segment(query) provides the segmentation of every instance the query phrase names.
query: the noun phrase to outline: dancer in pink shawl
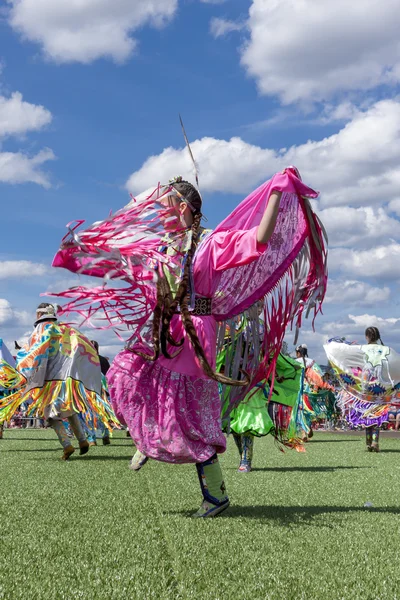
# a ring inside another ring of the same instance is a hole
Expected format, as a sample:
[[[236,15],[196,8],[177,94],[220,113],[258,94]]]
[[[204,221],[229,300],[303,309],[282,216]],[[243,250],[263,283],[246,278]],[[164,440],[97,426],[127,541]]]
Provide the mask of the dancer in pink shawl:
[[[149,457],[166,462],[196,464],[203,497],[202,505],[194,516],[211,518],[226,509],[229,503],[217,455],[226,450],[226,440],[221,429],[221,405],[217,382],[234,386],[237,391],[228,410],[232,409],[257,382],[265,377],[266,365],[257,363],[259,352],[242,354],[241,368],[248,373],[238,380],[239,369],[233,365],[228,376],[215,373],[218,321],[223,322],[249,309],[259,300],[265,298],[266,327],[262,344],[271,374],[282,343],[287,324],[294,321],[299,327],[304,309],[318,311],[325,292],[326,278],[326,253],[319,223],[307,199],[318,194],[303,184],[296,168],[288,168],[255,191],[212,233],[200,228],[202,201],[196,188],[179,178],[169,184],[135,199],[119,213],[81,233],[71,230],[52,264],[85,274],[123,279],[131,284],[130,294],[120,288],[73,289],[61,295],[76,298],[64,310],[76,310],[87,317],[98,316],[99,307],[105,311],[107,323],[111,326],[126,324],[135,331],[125,349],[115,359],[107,377],[114,408],[119,419],[127,424],[137,449],[131,464],[132,470],[139,470]],[[152,218],[156,204],[157,208],[157,218]]]

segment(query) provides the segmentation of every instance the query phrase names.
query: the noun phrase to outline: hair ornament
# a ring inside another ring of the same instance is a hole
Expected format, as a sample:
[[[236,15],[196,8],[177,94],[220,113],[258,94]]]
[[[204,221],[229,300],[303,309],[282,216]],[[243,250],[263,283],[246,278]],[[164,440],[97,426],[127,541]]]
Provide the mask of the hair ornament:
[[[171,184],[180,183],[183,181],[183,177],[180,175],[169,179],[169,183]]]
[[[49,304],[43,307],[38,307],[36,310],[37,313],[44,315],[52,316],[56,317],[57,313],[60,308],[61,307],[57,304],[53,304],[49,303]]]
[[[300,349],[308,350],[308,346],[305,344],[300,344],[296,347],[296,351],[298,351]]]

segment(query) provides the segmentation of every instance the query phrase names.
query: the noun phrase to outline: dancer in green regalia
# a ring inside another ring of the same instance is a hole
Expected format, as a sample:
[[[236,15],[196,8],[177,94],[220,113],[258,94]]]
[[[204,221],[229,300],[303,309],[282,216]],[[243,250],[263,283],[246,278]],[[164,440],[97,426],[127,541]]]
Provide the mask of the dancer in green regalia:
[[[240,462],[238,472],[251,472],[255,437],[261,437],[272,434],[280,441],[301,451],[301,446],[296,438],[296,427],[292,418],[293,408],[300,402],[302,395],[304,369],[294,360],[288,356],[280,354],[277,361],[275,378],[271,394],[271,381],[263,381],[255,389],[251,390],[237,408],[233,410],[230,416],[229,428],[233,436],[240,455]]]

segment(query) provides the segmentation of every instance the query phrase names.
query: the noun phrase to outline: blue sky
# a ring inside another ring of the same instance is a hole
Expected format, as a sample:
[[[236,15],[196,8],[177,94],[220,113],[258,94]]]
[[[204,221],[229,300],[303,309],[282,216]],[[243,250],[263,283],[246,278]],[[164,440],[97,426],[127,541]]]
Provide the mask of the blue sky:
[[[351,9],[344,0],[336,1],[334,12],[329,1],[306,0],[294,6],[289,0],[213,0],[114,0],[82,0],[78,7],[65,0],[6,0],[0,24],[0,180],[2,235],[0,258],[0,334],[7,342],[22,338],[30,329],[39,294],[71,281],[71,276],[48,267],[70,220],[83,218],[92,223],[128,202],[130,191],[137,192],[170,175],[190,173],[177,115],[181,112],[200,167],[200,179],[210,225],[214,226],[253,188],[289,163],[296,163],[308,184],[321,191],[321,200],[315,205],[331,236],[331,281],[324,317],[318,322],[316,335],[305,329],[303,336],[313,355],[322,360],[322,339],[335,334],[361,339],[364,326],[377,323],[384,339],[395,345],[400,329],[399,291],[400,265],[399,223],[400,209],[400,52],[398,38],[400,19],[393,0],[371,1],[367,15],[362,0],[355,0]],[[99,334],[110,355],[118,351],[118,340]],[[31,160],[41,152],[35,165]]]

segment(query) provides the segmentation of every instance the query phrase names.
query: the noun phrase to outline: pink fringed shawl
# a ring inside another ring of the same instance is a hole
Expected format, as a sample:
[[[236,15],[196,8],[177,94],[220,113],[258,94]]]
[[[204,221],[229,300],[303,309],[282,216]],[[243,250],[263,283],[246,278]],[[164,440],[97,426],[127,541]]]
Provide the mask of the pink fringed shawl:
[[[77,286],[54,296],[73,299],[63,307],[62,314],[74,312],[79,314],[87,324],[101,329],[112,328],[116,331],[126,329],[130,332],[132,338],[136,337],[140,339],[143,329],[149,324],[156,301],[156,293],[155,286],[159,265],[163,264],[165,269],[176,269],[180,257],[178,252],[176,262],[160,250],[164,245],[169,243],[166,228],[172,219],[170,209],[161,204],[174,192],[172,186],[159,186],[134,197],[128,205],[103,221],[94,223],[89,229],[77,231],[83,220],[68,224],[69,233],[62,239],[62,244],[53,261],[53,267],[61,267],[80,274],[104,278],[103,286],[93,287]],[[185,230],[176,230],[174,234],[174,243],[178,245],[185,239]],[[116,285],[110,285],[111,279]]]
[[[274,376],[275,365],[288,325],[294,324],[296,328],[296,342],[303,315],[313,311],[314,320],[321,307],[327,285],[327,263],[326,236],[322,224],[312,210],[308,198],[316,198],[319,194],[306,185],[289,170],[276,175],[253,192],[215,229],[215,233],[232,229],[246,230],[259,225],[271,193],[276,190],[282,192],[279,215],[275,229],[266,249],[259,258],[247,265],[231,269],[223,273],[219,286],[213,298],[213,314],[218,321],[225,321],[220,327],[218,339],[219,351],[226,345],[227,331],[232,340],[232,331],[240,330],[226,353],[225,373],[236,378],[242,368],[251,376],[251,386]],[[231,401],[224,416],[245,396],[243,388],[231,388]],[[238,327],[238,315],[245,313],[247,326]],[[260,312],[264,325],[260,327],[259,318]]]
[[[318,193],[304,185],[290,169],[276,175],[253,192],[211,233],[199,244],[194,261],[199,260],[217,232],[232,230],[248,230],[259,225],[272,190],[283,192],[276,228],[264,252],[254,262],[224,271],[212,301],[212,314],[220,324],[218,344],[221,349],[229,329],[231,342],[231,352],[227,352],[226,373],[236,378],[241,370],[246,370],[251,378],[251,386],[264,379],[274,372],[274,368],[287,326],[292,323],[299,329],[304,314],[313,310],[314,318],[320,310],[327,283],[326,250],[323,227],[311,208],[308,198],[316,198]],[[169,218],[168,211],[160,202],[174,191],[170,186],[159,186],[132,199],[129,205],[115,214],[83,231],[76,231],[81,222],[71,228],[53,262],[53,266],[66,268],[72,271],[105,278],[104,285],[94,288],[77,287],[63,292],[57,296],[73,299],[64,308],[64,312],[74,311],[90,321],[94,316],[98,327],[127,328],[130,332],[130,340],[141,341],[149,331],[155,302],[155,284],[161,263],[175,273],[179,262],[184,259],[184,251],[176,253],[176,263],[169,263],[160,248],[172,242],[165,235],[165,221]],[[227,409],[227,413],[247,394],[250,388],[232,388],[232,399]],[[173,245],[179,247],[179,240],[186,232],[174,232]],[[249,322],[246,328],[237,326],[240,314]],[[259,313],[263,313],[264,327],[259,327]],[[109,285],[109,280],[124,281],[113,287]],[[236,330],[241,332],[237,337],[231,334]]]

